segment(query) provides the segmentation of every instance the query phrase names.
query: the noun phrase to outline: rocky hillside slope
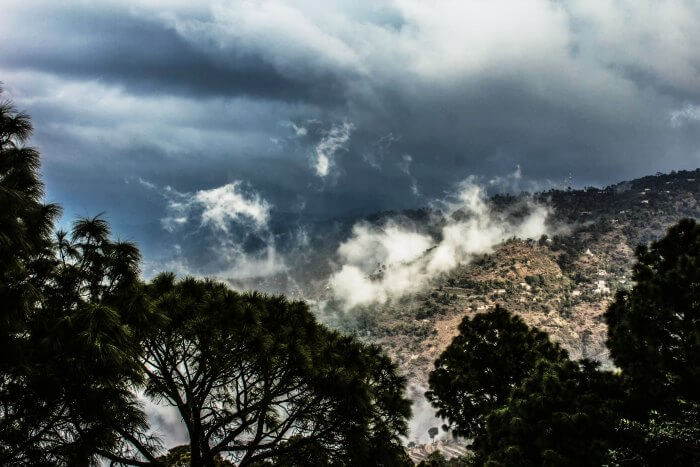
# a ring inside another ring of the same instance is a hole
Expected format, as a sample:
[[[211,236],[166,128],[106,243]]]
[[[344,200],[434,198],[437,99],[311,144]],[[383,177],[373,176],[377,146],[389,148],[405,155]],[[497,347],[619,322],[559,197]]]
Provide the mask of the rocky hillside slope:
[[[552,223],[559,234],[534,240],[509,240],[497,247],[491,254],[483,255],[439,278],[429,289],[395,303],[384,305],[380,311],[358,321],[357,331],[385,347],[400,364],[411,381],[424,386],[433,361],[450,342],[460,321],[465,317],[501,305],[519,314],[530,324],[547,332],[567,349],[573,358],[592,358],[608,364],[605,342],[606,329],[601,316],[617,290],[632,286],[629,280],[635,246],[663,236],[667,228],[682,217],[700,218],[700,170],[647,177],[601,189],[554,191],[534,195],[539,200],[553,208]],[[495,197],[492,202],[501,207],[516,202],[516,197]]]
[[[476,257],[470,264],[462,265],[440,277],[426,290],[361,314],[353,324],[354,332],[383,346],[400,365],[417,397],[427,386],[427,378],[435,359],[450,342],[462,318],[493,308],[498,304],[517,313],[529,324],[547,332],[567,349],[573,358],[593,358],[610,367],[605,345],[606,329],[602,316],[617,290],[631,287],[630,274],[636,246],[662,237],[668,227],[684,217],[700,219],[700,170],[647,177],[601,189],[554,191],[533,195],[537,200],[552,207],[552,229],[557,235],[528,240],[511,239],[496,247],[492,253]],[[501,196],[491,199],[496,208],[504,209],[518,201],[517,197]]]
[[[326,315],[318,314],[329,324],[383,346],[398,363],[407,377],[416,402],[412,440],[427,442],[426,430],[439,422],[432,418],[433,410],[422,398],[434,360],[452,340],[462,318],[493,308],[499,304],[523,317],[526,322],[547,332],[567,349],[573,358],[593,358],[610,367],[605,343],[606,330],[602,315],[618,290],[631,287],[630,274],[636,246],[662,237],[668,227],[684,217],[700,219],[700,173],[699,169],[650,176],[601,188],[556,190],[519,196],[499,195],[488,199],[489,209],[508,218],[524,216],[523,208],[534,203],[550,208],[548,236],[528,240],[510,239],[497,245],[493,250],[438,276],[412,293],[379,305],[374,304],[345,311],[333,308],[327,280],[334,270],[339,245],[348,239],[357,219],[348,219],[321,226],[309,236],[308,246],[298,257],[288,256],[292,268],[257,285],[263,290],[275,291],[325,305]],[[439,239],[445,218],[436,223],[430,208],[403,212],[379,213],[361,221],[379,228],[389,223],[410,225],[414,231]],[[378,263],[376,273],[380,277],[384,266]],[[420,425],[421,412],[426,421]]]

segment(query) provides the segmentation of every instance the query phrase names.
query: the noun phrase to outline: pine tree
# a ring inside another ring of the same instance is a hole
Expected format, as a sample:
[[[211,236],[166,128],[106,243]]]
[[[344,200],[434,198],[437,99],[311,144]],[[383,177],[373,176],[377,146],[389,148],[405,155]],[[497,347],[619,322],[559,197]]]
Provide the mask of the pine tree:
[[[606,312],[605,317],[608,327],[608,345],[614,363],[623,370],[641,411],[659,408],[665,404],[675,405],[677,399],[700,403],[700,298],[700,226],[694,220],[684,219],[670,229],[664,238],[647,246],[639,246],[636,252],[637,261],[634,267],[632,278],[635,284],[631,291],[618,293],[615,301]]]
[[[611,373],[598,371],[597,364],[589,361],[562,361],[556,362],[541,360],[533,370],[512,393],[504,407],[495,410],[487,417],[486,428],[476,439],[478,462],[488,466],[599,466],[606,462],[609,449],[616,446],[615,431],[622,391],[618,378]]]
[[[613,360],[622,370],[628,392],[625,402],[625,412],[617,427],[624,442],[611,452],[610,465],[641,465],[645,466],[668,465],[700,465],[700,444],[698,440],[700,421],[700,300],[700,226],[694,220],[684,219],[670,229],[664,238],[647,246],[640,246],[636,252],[637,261],[633,271],[634,286],[631,291],[620,292],[605,314],[608,330],[608,342]]]
[[[486,415],[505,404],[512,389],[520,384],[539,360],[559,361],[567,358],[567,353],[556,344],[552,343],[546,333],[530,328],[522,319],[498,306],[495,310],[469,318],[465,317],[458,328],[460,332],[435,363],[435,369],[429,376],[430,391],[425,394],[437,410],[438,416],[447,419],[455,434],[466,437],[475,437],[483,430]]]
[[[149,300],[168,321],[144,340],[143,364],[147,376],[146,395],[155,402],[170,405],[178,410],[189,435],[188,455],[192,466],[213,466],[218,456],[233,460],[240,466],[255,465],[265,461],[286,462],[293,458],[305,466],[304,458],[323,459],[330,465],[396,465],[406,459],[399,436],[406,434],[410,405],[403,395],[405,380],[397,374],[396,366],[377,347],[364,345],[353,338],[333,332],[318,323],[304,302],[290,302],[283,297],[262,295],[257,293],[239,294],[218,282],[188,278],[177,282],[172,274],[160,274],[148,287]],[[129,465],[155,464],[156,450],[138,439],[123,437],[117,450],[104,454],[107,459]]]
[[[101,450],[113,448],[119,431],[135,433],[146,427],[144,415],[136,401],[133,389],[143,378],[140,367],[140,340],[155,320],[146,303],[139,277],[139,251],[133,244],[111,241],[107,223],[99,218],[77,220],[71,235],[59,231],[53,238],[53,223],[60,211],[56,205],[42,203],[43,185],[39,178],[39,152],[25,145],[32,129],[29,117],[19,112],[7,100],[0,103],[0,305],[0,435],[0,465],[85,465],[95,461]]]

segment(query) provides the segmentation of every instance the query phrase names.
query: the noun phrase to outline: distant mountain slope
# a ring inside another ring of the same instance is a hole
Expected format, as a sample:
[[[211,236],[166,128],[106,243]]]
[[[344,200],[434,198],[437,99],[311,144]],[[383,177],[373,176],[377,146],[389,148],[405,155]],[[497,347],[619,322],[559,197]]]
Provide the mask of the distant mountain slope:
[[[500,194],[489,199],[489,209],[508,217],[524,216],[528,206],[534,202],[550,207],[549,236],[529,240],[511,239],[496,246],[492,252],[475,257],[469,262],[437,276],[428,286],[382,304],[367,305],[348,311],[328,311],[331,300],[327,279],[337,265],[337,247],[351,235],[353,221],[343,220],[310,232],[308,247],[300,251],[289,271],[272,279],[283,285],[279,290],[326,306],[320,316],[332,325],[383,346],[398,363],[407,377],[417,401],[416,418],[411,440],[426,441],[425,432],[435,421],[430,407],[421,400],[433,362],[453,338],[462,319],[500,304],[523,317],[526,322],[547,332],[567,349],[573,358],[592,358],[610,366],[605,345],[606,331],[602,316],[617,290],[631,286],[630,275],[636,246],[662,237],[668,227],[684,217],[700,219],[700,173],[700,169],[650,176],[620,183],[602,189],[558,190],[514,196]],[[409,226],[413,231],[438,238],[445,219],[436,220],[430,208],[400,212],[379,213],[361,221],[380,227],[388,224]],[[375,274],[381,276],[384,265],[378,264]]]
[[[551,237],[528,240],[509,240],[499,246],[490,254],[477,257],[472,261],[436,278],[428,288],[382,305],[373,305],[340,314],[333,319],[336,326],[381,344],[394,356],[414,383],[425,386],[434,359],[450,341],[460,320],[466,315],[488,309],[499,303],[524,317],[527,322],[548,332],[568,349],[574,358],[587,357],[607,362],[604,325],[601,316],[617,289],[630,286],[629,275],[636,246],[662,237],[668,227],[683,217],[700,218],[700,169],[655,175],[618,183],[602,189],[591,187],[581,190],[553,190],[532,194],[494,196],[488,201],[491,209],[517,216],[519,207],[526,201],[533,201],[550,207]],[[309,243],[293,261],[288,272],[261,281],[260,288],[281,291],[313,301],[321,302],[329,298],[326,282],[332,270],[338,245],[349,237],[354,221],[346,219],[326,225],[317,225],[315,232],[309,232]],[[416,231],[435,236],[440,236],[440,223],[435,224],[430,208],[401,212],[383,212],[359,220],[379,226],[388,222],[410,224]]]
[[[357,330],[361,333],[369,333],[372,340],[384,345],[416,383],[425,385],[434,360],[454,336],[457,325],[464,316],[488,309],[500,304],[522,316],[530,324],[548,332],[569,351],[574,358],[589,357],[607,363],[606,330],[601,316],[617,290],[631,286],[629,277],[636,245],[662,237],[668,227],[683,217],[700,218],[700,169],[647,177],[600,189],[557,191],[536,194],[534,199],[553,207],[552,221],[560,233],[552,237],[533,240],[510,240],[498,247],[492,254],[484,255],[440,278],[430,289],[384,307]],[[498,196],[491,200],[500,209],[517,202],[518,197]]]
[[[700,170],[646,177],[601,189],[551,191],[533,195],[536,200],[552,208],[551,223],[556,235],[530,240],[511,239],[500,245],[490,254],[480,256],[440,277],[427,289],[393,302],[356,311],[348,321],[347,328],[384,347],[401,366],[418,396],[427,386],[427,376],[435,359],[449,343],[456,333],[457,326],[464,317],[501,305],[521,315],[527,323],[547,332],[567,349],[573,358],[592,358],[610,366],[605,345],[606,331],[602,316],[618,289],[631,287],[630,274],[635,246],[662,237],[668,227],[684,217],[700,219]],[[495,209],[507,210],[524,196],[497,196],[491,199]]]
[[[535,199],[552,207],[552,223],[557,235],[530,240],[510,240],[497,247],[493,253],[475,258],[470,264],[460,266],[437,280],[429,289],[366,313],[357,323],[357,332],[384,346],[405,372],[418,400],[427,386],[427,377],[433,366],[433,362],[456,334],[461,319],[500,304],[523,317],[526,322],[547,332],[567,349],[573,358],[587,357],[601,361],[604,366],[611,366],[606,345],[606,328],[602,316],[618,290],[631,287],[630,274],[636,246],[662,237],[668,227],[684,217],[700,219],[700,170],[641,178],[602,189],[555,191],[536,194]],[[425,414],[416,413],[417,418],[424,416],[425,421],[415,420],[411,439],[426,442],[425,432],[435,421]],[[505,209],[518,201],[518,197],[499,196],[491,199],[497,209]],[[418,410],[429,412],[426,402],[417,402]]]

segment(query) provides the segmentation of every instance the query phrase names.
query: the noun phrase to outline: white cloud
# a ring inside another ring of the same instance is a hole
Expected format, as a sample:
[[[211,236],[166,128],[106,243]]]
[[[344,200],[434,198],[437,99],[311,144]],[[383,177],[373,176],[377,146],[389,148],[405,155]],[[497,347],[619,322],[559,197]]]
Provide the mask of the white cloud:
[[[235,181],[220,187],[207,190],[200,190],[194,195],[193,200],[201,205],[204,209],[201,215],[201,224],[210,224],[225,232],[228,231],[229,223],[244,217],[251,219],[259,227],[267,226],[269,219],[270,204],[256,193],[248,196],[241,192],[241,182]]]
[[[375,267],[379,264],[392,265],[409,262],[415,260],[434,244],[432,239],[427,235],[405,230],[396,224],[390,223],[380,228],[364,223],[353,225],[352,237],[340,245],[338,253],[343,262],[367,270]]]
[[[180,192],[169,186],[160,189],[157,185],[149,181],[139,178],[139,182],[145,187],[158,192],[167,200],[168,215],[161,219],[163,228],[171,232],[184,225],[193,218],[199,218],[201,225],[212,227],[225,233],[229,231],[230,223],[251,223],[256,229],[265,229],[269,221],[271,205],[256,192],[244,192],[241,181],[234,181],[216,188],[200,190],[194,193]]]
[[[545,207],[531,202],[528,215],[517,221],[509,220],[506,215],[493,212],[487,204],[485,191],[470,178],[461,184],[457,193],[452,198],[435,203],[441,210],[440,222],[442,226],[439,238],[435,239],[412,228],[389,221],[381,227],[359,224],[355,225],[351,237],[339,246],[338,251],[341,266],[330,278],[328,283],[334,298],[340,302],[346,311],[358,306],[386,302],[420,290],[439,274],[450,271],[459,265],[468,263],[475,255],[490,252],[498,244],[511,237],[536,238],[547,232],[546,221],[550,211]]]
[[[286,271],[287,267],[284,260],[277,251],[274,236],[268,229],[271,206],[260,194],[251,190],[244,190],[242,182],[236,181],[217,187],[192,193],[178,191],[169,186],[162,188],[147,180],[138,179],[143,186],[158,193],[166,199],[167,215],[160,220],[164,229],[172,233],[182,233],[186,236],[193,234],[193,229],[206,228],[211,234],[211,244],[207,246],[214,259],[215,267],[207,266],[202,270],[188,264],[187,258],[183,257],[180,246],[176,245],[175,254],[171,259],[149,266],[149,270],[165,269],[174,271],[182,275],[208,275],[241,282],[246,289],[246,279],[265,277]],[[254,233],[264,245],[255,252],[246,251],[241,242],[246,233]]]
[[[350,122],[346,121],[341,124],[332,126],[330,130],[323,136],[319,143],[315,146],[314,151],[313,167],[317,175],[323,178],[327,176],[332,168],[335,164],[335,158],[338,151],[347,149],[347,145],[351,134],[354,129],[354,125]]]

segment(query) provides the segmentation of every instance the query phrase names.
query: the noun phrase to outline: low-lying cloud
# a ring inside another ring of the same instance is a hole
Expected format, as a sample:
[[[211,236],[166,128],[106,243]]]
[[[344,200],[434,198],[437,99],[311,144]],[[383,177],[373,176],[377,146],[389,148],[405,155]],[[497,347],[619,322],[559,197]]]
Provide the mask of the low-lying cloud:
[[[485,190],[471,178],[460,184],[458,191],[451,199],[443,200],[435,205],[435,218],[430,223],[440,226],[438,235],[433,236],[420,230],[420,226],[400,224],[388,219],[382,226],[365,223],[356,224],[353,228],[351,237],[340,245],[337,251],[341,266],[330,277],[328,283],[333,297],[347,311],[359,306],[385,303],[421,289],[436,277],[470,261],[476,255],[491,252],[496,245],[511,237],[526,238],[538,238],[547,231],[548,207],[533,202],[529,204],[527,215],[517,219],[507,213],[495,212],[487,202]]]

